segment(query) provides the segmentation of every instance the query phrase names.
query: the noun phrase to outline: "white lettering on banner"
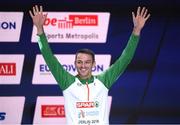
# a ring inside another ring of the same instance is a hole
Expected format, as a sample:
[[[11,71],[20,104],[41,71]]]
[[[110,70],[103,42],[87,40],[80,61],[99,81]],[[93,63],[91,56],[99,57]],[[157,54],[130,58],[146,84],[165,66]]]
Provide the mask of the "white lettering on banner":
[[[20,84],[21,77],[22,73],[23,64],[24,60],[24,55],[16,54],[1,54],[0,57],[0,82],[1,80],[0,84]]]
[[[16,75],[16,63],[1,63],[0,61],[0,76],[3,75]]]
[[[20,34],[22,25],[23,13],[24,12],[0,12],[0,18],[1,16],[0,21],[0,43],[1,41],[4,42],[19,42]]]
[[[23,112],[24,108],[25,97],[19,96],[15,97],[17,96],[13,97],[15,96],[11,97],[2,97],[1,95],[0,100],[0,124],[12,124],[21,125],[22,117]]]
[[[100,102],[77,102],[76,104],[76,108],[93,108],[98,107],[99,103]]]
[[[48,12],[48,16],[44,24],[44,30],[46,31],[46,35],[49,42],[56,42],[75,43],[105,43],[106,41],[109,22],[110,13],[106,12],[59,12]],[[33,32],[31,41],[33,42],[37,42],[37,38],[35,26],[33,28]]]
[[[72,20],[73,20],[73,25],[80,26],[98,26],[98,15],[90,15],[86,14],[88,15],[69,15],[69,19]]]
[[[60,117],[65,117],[65,114],[64,105],[41,105],[41,114],[42,118],[48,118],[59,117],[62,118]]]
[[[51,73],[42,56],[43,55],[37,55],[36,58],[35,66],[34,68],[33,79],[32,83],[35,84],[57,84],[56,80],[54,78]],[[72,75],[76,75],[77,73],[77,71],[74,64],[75,55],[66,54],[68,55],[62,54],[57,54],[59,55],[55,55],[65,70],[72,74]],[[103,72],[104,71],[108,68],[109,68],[111,57],[112,56],[107,54],[103,55],[97,55],[99,54],[95,55],[96,63],[96,65],[97,66],[93,67],[92,71],[93,75],[96,75]]]

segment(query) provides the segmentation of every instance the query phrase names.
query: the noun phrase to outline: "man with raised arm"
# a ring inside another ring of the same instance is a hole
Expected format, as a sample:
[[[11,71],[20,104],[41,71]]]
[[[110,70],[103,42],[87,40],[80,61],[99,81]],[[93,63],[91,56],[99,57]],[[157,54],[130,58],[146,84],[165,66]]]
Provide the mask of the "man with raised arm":
[[[65,100],[65,112],[68,125],[88,124],[89,125],[105,125],[109,124],[109,120],[108,103],[107,99],[109,90],[113,84],[119,77],[124,71],[132,59],[138,44],[141,31],[145,23],[150,16],[147,9],[144,7],[142,8],[138,7],[136,14],[132,11],[132,17],[134,26],[132,33],[126,46],[121,55],[114,64],[111,65],[107,70],[100,74],[96,76],[92,75],[92,69],[95,65],[95,56],[94,52],[88,49],[81,49],[77,51],[75,58],[75,66],[77,70],[78,74],[75,76],[72,75],[65,70],[53,54],[49,46],[43,27],[45,21],[48,14],[43,14],[43,10],[42,6],[38,7],[37,5],[33,7],[32,11],[29,11],[30,15],[32,18],[33,22],[37,29],[37,34],[39,37],[38,43],[42,54],[46,63],[61,89],[62,89]]]

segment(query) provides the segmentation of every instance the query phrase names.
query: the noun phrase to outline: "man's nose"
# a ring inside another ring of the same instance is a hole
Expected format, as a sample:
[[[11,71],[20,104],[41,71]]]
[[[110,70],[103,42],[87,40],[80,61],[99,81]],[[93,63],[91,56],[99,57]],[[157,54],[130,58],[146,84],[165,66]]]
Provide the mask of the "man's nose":
[[[83,67],[85,67],[85,63],[83,61],[82,66]]]

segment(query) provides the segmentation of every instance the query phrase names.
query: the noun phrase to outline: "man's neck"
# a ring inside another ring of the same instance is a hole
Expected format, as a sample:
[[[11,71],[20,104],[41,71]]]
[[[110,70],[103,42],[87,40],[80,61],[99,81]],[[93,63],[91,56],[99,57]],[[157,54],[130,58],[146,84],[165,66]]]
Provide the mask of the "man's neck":
[[[80,80],[82,84],[84,84],[88,83],[88,84],[93,82],[94,81],[94,77],[92,75],[88,77],[83,77],[83,78],[78,75],[77,76],[79,80]]]
[[[87,76],[80,76],[78,73],[77,77],[78,75],[78,78],[85,80],[87,80],[91,78],[92,76],[92,74],[90,74]]]

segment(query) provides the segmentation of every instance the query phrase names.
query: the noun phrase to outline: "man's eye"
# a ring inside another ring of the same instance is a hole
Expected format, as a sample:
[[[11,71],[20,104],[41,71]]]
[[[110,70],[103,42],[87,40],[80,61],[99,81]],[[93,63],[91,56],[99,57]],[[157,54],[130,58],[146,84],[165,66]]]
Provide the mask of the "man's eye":
[[[89,61],[87,62],[86,63],[86,64],[90,64],[92,62]]]
[[[76,63],[81,64],[83,62],[78,62]]]

